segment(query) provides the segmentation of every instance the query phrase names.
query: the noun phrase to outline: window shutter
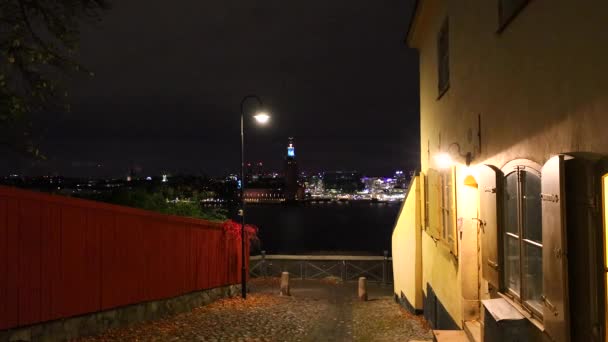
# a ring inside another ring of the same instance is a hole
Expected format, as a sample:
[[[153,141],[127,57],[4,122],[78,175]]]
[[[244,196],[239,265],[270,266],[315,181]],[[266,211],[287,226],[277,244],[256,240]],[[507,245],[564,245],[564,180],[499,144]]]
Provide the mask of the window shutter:
[[[498,240],[501,215],[501,209],[499,199],[502,193],[503,176],[501,171],[489,165],[481,165],[478,169],[478,189],[480,197],[480,219],[482,223],[481,229],[482,247],[481,253],[482,259],[482,275],[494,289],[499,290],[499,247]]]
[[[420,215],[421,229],[424,230],[428,227],[428,223],[426,219],[426,210],[427,192],[426,194],[427,188],[425,187],[426,183],[425,174],[421,172],[420,172],[419,176],[420,196]]]
[[[567,282],[567,262],[565,225],[564,156],[560,155],[552,158],[542,167],[541,183],[542,215],[542,228],[543,250],[542,258],[543,266],[543,303],[544,308],[543,315],[545,331],[555,342],[569,341]]]
[[[448,192],[448,196],[450,196],[450,213],[451,227],[450,225],[451,232],[448,233],[452,236],[452,241],[450,245],[450,250],[454,256],[458,256],[458,245],[459,237],[457,219],[456,193],[457,189],[456,174],[456,168],[452,167],[449,172],[450,182],[450,188]]]
[[[427,169],[428,174],[427,178],[428,184],[428,201],[429,203],[428,208],[429,212],[427,213],[429,222],[428,221],[429,229],[426,231],[435,239],[440,239],[442,226],[441,223],[441,213],[440,209],[441,193],[441,185],[440,174],[437,170],[431,169]]]

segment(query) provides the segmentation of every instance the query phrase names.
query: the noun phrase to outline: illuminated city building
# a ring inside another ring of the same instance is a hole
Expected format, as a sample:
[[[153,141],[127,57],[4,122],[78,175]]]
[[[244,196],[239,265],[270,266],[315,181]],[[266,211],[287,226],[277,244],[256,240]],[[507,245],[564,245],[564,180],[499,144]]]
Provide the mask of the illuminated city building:
[[[285,159],[285,197],[287,201],[291,201],[301,199],[303,196],[303,188],[301,192],[298,182],[298,167],[296,159],[294,138],[292,137],[288,138],[287,153]]]
[[[325,190],[336,193],[355,193],[356,191],[360,191],[364,189],[366,185],[362,182],[362,178],[360,173],[356,171],[326,171],[323,175],[323,185]]]

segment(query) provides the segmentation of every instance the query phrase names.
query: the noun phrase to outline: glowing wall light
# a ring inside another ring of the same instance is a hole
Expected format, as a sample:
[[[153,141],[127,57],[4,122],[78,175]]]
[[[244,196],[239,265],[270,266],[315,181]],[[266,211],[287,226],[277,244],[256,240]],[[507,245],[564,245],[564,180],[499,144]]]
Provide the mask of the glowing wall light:
[[[442,152],[434,156],[434,158],[438,167],[443,169],[444,168],[448,168],[454,165],[455,163],[450,153],[450,149],[453,147],[456,147],[456,152],[460,158],[463,158],[467,167],[469,166],[473,158],[473,156],[471,152],[462,153],[460,145],[457,143],[453,143],[448,146],[447,152]]]
[[[440,153],[434,156],[434,158],[436,163],[439,168],[444,169],[449,168],[454,165],[454,162],[451,156],[447,153]]]

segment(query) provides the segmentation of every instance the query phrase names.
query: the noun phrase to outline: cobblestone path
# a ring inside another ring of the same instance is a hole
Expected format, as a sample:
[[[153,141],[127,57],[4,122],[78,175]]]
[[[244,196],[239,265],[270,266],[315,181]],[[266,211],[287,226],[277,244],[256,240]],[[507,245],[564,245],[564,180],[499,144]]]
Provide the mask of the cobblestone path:
[[[343,284],[330,281],[291,281],[291,296],[278,296],[278,279],[254,279],[250,285],[251,292],[246,301],[239,298],[224,299],[192,311],[156,321],[140,323],[127,328],[111,330],[100,336],[85,338],[79,341],[243,341],[391,341],[428,340],[432,339],[429,328],[424,324],[422,317],[412,315],[400,308],[393,300],[391,287],[381,287],[369,284],[369,302],[357,301],[356,284],[352,283]]]

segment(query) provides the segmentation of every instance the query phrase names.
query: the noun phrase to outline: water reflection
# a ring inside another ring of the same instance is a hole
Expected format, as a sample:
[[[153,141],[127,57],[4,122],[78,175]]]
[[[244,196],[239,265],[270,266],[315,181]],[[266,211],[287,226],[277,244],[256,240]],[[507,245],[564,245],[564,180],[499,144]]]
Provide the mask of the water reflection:
[[[299,254],[315,252],[324,252],[365,253],[377,255],[381,255],[384,250],[390,250],[392,230],[402,203],[376,203],[352,201],[348,202],[314,203],[292,205],[247,205],[247,222],[257,225],[260,229],[261,246],[251,251],[256,255],[261,248],[269,254]]]

